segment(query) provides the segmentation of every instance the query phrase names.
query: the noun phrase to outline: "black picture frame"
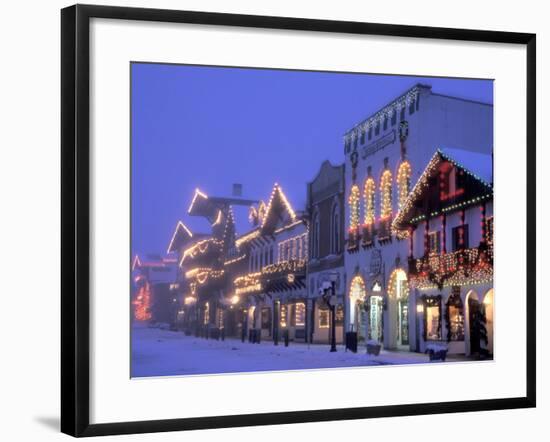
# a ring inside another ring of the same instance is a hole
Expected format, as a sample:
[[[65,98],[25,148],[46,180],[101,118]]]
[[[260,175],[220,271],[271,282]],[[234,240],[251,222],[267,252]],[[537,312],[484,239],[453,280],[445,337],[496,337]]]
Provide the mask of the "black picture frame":
[[[536,174],[536,34],[522,33],[321,20],[311,19],[152,9],[81,5],[76,5],[61,10],[61,278],[61,431],[75,437],[262,425],[446,413],[536,407]],[[473,42],[509,43],[526,46],[527,100],[526,104],[527,186],[527,263],[526,296],[527,304],[526,381],[527,391],[524,397],[352,408],[315,410],[159,420],[90,424],[89,414],[90,308],[90,222],[90,147],[89,96],[90,30],[90,18],[101,18],[229,26],[384,36],[459,40]]]

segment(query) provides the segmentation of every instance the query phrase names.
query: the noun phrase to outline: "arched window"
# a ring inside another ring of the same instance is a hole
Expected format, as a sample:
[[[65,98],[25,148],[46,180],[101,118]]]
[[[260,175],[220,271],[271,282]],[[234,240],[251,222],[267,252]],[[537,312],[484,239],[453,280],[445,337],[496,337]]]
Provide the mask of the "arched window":
[[[399,167],[397,177],[398,203],[399,210],[401,210],[405,202],[410,191],[411,169],[410,163],[407,161],[403,161]]]
[[[364,191],[365,217],[364,222],[366,225],[370,225],[374,223],[375,219],[375,183],[373,178],[369,177],[365,182]]]
[[[385,170],[382,175],[380,182],[380,215],[381,219],[391,219],[392,213],[392,175],[389,170]]]
[[[361,306],[365,299],[366,295],[365,284],[363,279],[360,275],[356,275],[352,280],[350,284],[349,295],[349,323],[352,331],[356,331],[361,333],[360,326],[362,322],[361,317],[363,309]]]
[[[339,253],[340,249],[340,219],[339,206],[336,202],[333,206],[331,216],[331,253],[335,254]]]
[[[350,221],[350,230],[355,230],[358,228],[360,219],[360,191],[358,185],[353,185],[350,194],[349,199]]]
[[[319,216],[318,212],[315,212],[313,217],[312,228],[312,242],[311,246],[312,250],[312,257],[316,259],[319,255],[320,228],[320,223]]]

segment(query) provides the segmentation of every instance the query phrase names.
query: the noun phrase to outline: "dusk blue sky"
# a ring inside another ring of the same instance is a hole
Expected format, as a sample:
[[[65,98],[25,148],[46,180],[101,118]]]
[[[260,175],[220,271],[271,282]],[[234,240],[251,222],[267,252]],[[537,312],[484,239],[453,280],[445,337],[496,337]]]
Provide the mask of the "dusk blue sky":
[[[493,103],[493,82],[489,80],[472,80],[360,74],[351,74],[133,63],[132,72],[132,254],[164,253],[178,220],[182,220],[194,232],[209,232],[207,220],[186,216],[195,187],[212,196],[230,196],[233,183],[243,183],[243,197],[268,200],[274,182],[279,182],[295,210],[303,209],[306,201],[306,183],[315,177],[322,162],[327,159],[336,165],[344,162],[343,133],[417,83],[429,84],[435,92],[489,103]],[[245,210],[236,210],[237,228],[241,234],[249,227]]]

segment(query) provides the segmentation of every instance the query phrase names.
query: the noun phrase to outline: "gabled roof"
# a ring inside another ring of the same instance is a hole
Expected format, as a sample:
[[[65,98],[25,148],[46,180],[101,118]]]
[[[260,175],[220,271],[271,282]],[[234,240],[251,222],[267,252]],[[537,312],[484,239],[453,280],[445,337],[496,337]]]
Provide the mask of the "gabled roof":
[[[193,234],[190,230],[182,221],[178,221],[171,240],[167,249],[167,253],[175,252],[184,244],[193,238]]]
[[[281,188],[277,183],[275,183],[267,206],[266,213],[261,226],[262,233],[272,232],[277,227],[277,223],[282,217],[284,220],[284,214],[288,215],[290,223],[296,221],[296,214],[293,209]]]
[[[461,207],[492,197],[493,192],[492,183],[492,158],[490,155],[453,148],[441,148],[436,150],[426,167],[397,214],[393,222],[393,228],[397,230],[405,229],[413,217],[416,206],[416,202],[422,198],[426,192],[430,190],[429,179],[437,173],[437,168],[440,163],[447,161],[451,163],[456,167],[464,171],[483,191],[471,201],[469,200],[461,203]],[[458,208],[456,204],[442,210],[445,212]]]
[[[486,184],[492,186],[493,178],[493,165],[492,156],[487,154],[457,148],[441,147],[438,151],[449,161],[461,168]]]

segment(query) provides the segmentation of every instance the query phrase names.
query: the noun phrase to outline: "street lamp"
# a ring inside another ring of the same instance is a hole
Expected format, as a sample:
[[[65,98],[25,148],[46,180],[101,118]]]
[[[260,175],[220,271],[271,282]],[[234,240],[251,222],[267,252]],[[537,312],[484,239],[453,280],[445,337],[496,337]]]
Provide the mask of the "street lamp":
[[[335,332],[336,322],[336,299],[335,284],[336,282],[334,278],[333,279],[331,274],[331,282],[325,281],[320,290],[322,292],[322,296],[324,300],[327,304],[329,308],[331,317],[331,345],[330,352],[336,352],[336,336]]]

